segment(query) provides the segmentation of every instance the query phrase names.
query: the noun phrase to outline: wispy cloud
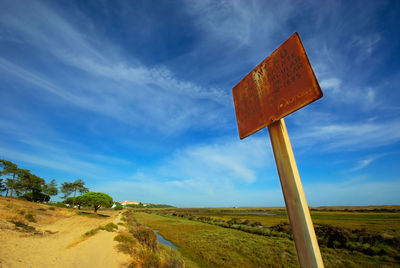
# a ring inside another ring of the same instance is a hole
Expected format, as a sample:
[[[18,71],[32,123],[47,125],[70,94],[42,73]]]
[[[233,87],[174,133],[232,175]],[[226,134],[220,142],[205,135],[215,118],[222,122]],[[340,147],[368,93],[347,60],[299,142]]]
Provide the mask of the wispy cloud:
[[[130,185],[129,189],[132,196],[142,196],[140,189],[146,188],[147,192],[144,198],[150,200],[156,200],[166,196],[181,205],[195,204],[200,201],[206,205],[208,200],[214,200],[223,195],[225,199],[229,199],[226,204],[236,199],[246,199],[250,202],[249,195],[243,193],[250,192],[253,184],[266,182],[275,178],[275,168],[273,164],[273,155],[268,144],[268,138],[250,138],[244,141],[227,137],[223,140],[219,140],[207,145],[188,146],[188,147],[177,151],[150,168],[142,168],[130,176],[130,181],[125,184]],[[116,190],[122,197],[127,195],[126,190]],[[259,200],[253,200],[253,204],[258,201],[270,198],[266,196]],[[174,198],[174,193],[179,193],[179,197]],[[268,187],[264,191],[272,191]]]
[[[327,124],[310,126],[295,133],[294,138],[298,143],[304,146],[312,146],[318,144],[319,150],[332,150],[351,151],[369,148],[375,148],[395,143],[400,141],[400,121],[390,121],[388,122],[377,122],[359,123],[347,124],[343,123],[333,124]]]
[[[21,111],[10,111],[9,115],[13,117],[14,121],[0,119],[0,126],[2,137],[0,141],[0,158],[10,160],[19,164],[33,166],[46,169],[61,173],[63,176],[77,176],[92,179],[103,180],[110,176],[123,175],[125,168],[129,170],[135,167],[135,164],[126,159],[103,153],[97,150],[95,151],[88,146],[68,138],[63,134],[45,124],[41,123],[39,118],[32,114],[28,114]],[[14,141],[11,144],[10,140]]]
[[[272,1],[268,4],[256,1],[195,1],[185,6],[187,12],[196,17],[197,27],[201,28],[205,33],[207,39],[217,39],[233,46],[256,45],[252,42],[259,35],[265,34],[269,35],[281,29],[286,26],[280,22],[286,20],[294,9],[291,4],[281,2],[281,5],[275,5]]]
[[[44,90],[82,108],[115,118],[129,124],[154,128],[160,131],[172,133],[190,128],[215,125],[216,119],[232,109],[232,101],[225,91],[217,88],[205,88],[183,79],[178,79],[166,66],[152,67],[147,67],[134,60],[132,64],[124,60],[124,56],[107,40],[102,40],[102,51],[96,44],[96,36],[87,36],[77,29],[54,10],[38,2],[33,2],[31,8],[35,10],[17,20],[9,15],[2,18],[1,23],[15,32],[17,36],[23,36],[25,43],[35,46],[50,53],[65,65],[85,71],[77,81],[69,80],[66,87],[63,78],[55,81],[47,77],[46,72],[34,71],[27,66],[22,66],[3,58],[0,62],[3,72],[14,75],[39,89]],[[15,12],[22,12],[21,5],[16,6],[10,5],[15,7]]]
[[[359,170],[363,169],[368,166],[373,162],[380,158],[385,156],[387,154],[376,154],[367,157],[359,161],[358,162],[354,167],[349,170],[351,172],[359,171]]]

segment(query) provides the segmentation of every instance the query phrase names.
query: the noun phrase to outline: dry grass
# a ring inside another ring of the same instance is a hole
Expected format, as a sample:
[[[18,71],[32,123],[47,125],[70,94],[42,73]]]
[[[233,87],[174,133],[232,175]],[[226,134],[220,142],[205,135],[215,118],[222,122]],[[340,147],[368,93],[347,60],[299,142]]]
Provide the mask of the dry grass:
[[[4,197],[0,197],[0,219],[6,221],[10,221],[12,220],[25,223],[48,224],[54,222],[60,218],[69,217],[75,215],[72,211],[66,209],[60,208],[56,208],[43,204],[36,203],[23,200],[14,199],[10,200],[9,198]]]

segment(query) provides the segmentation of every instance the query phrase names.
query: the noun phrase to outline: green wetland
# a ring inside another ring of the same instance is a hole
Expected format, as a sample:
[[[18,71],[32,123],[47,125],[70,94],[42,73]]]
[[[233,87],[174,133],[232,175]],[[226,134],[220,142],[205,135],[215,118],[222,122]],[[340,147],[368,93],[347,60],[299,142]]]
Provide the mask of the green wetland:
[[[258,208],[204,208],[182,209],[175,208],[157,209],[133,209],[133,215],[138,222],[153,229],[158,230],[163,237],[178,247],[178,252],[190,263],[203,267],[298,267],[298,262],[290,227],[285,208]],[[400,267],[400,206],[381,206],[379,207],[333,207],[311,208],[311,214],[318,239],[325,267]]]

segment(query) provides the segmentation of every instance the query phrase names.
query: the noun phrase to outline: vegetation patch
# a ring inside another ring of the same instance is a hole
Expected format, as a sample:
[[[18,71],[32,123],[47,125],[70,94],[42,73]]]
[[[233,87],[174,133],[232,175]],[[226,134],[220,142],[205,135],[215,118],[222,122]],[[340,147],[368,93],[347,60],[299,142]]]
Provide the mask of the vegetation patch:
[[[138,223],[136,219],[133,215],[132,211],[127,211],[123,213],[128,230],[120,232],[114,239],[119,242],[117,247],[119,251],[129,254],[132,258],[132,262],[129,267],[169,268],[192,267],[198,267],[196,265],[186,259],[177,251],[163,245],[158,244],[157,237],[153,230]]]
[[[110,232],[115,232],[113,231],[118,230],[118,226],[115,224],[111,222],[109,223],[104,226],[98,227],[102,230],[104,230]]]
[[[10,222],[14,224],[15,226],[16,227],[17,227],[27,232],[36,232],[36,229],[32,226],[30,226],[21,221],[11,220]]]
[[[79,211],[78,210],[77,215],[81,215],[85,216],[94,217],[106,218],[110,217],[109,215],[99,214],[88,212],[83,211]]]
[[[30,222],[36,222],[36,220],[33,214],[29,212],[26,214],[24,215],[26,216],[24,216],[26,220],[28,220]]]
[[[191,210],[174,209],[176,210],[146,210],[147,214],[136,210],[134,215],[141,223],[162,231],[164,236],[179,247],[180,251],[204,267],[231,267],[235,266],[252,267],[266,267],[271,266],[290,267],[298,265],[290,226],[286,220],[272,225],[265,224],[271,216],[275,222],[281,211],[277,209],[274,213],[257,216],[250,213],[247,220],[246,211],[238,210],[236,215],[229,209],[220,216],[215,216],[217,209],[195,209],[196,216],[186,211]],[[400,253],[398,230],[398,225],[394,220],[400,217],[395,213],[387,213],[378,216],[371,212],[334,212],[318,211],[316,215],[318,219],[317,222],[325,222],[328,218],[336,224],[316,224],[315,228],[319,242],[323,259],[326,267],[389,267],[400,264],[399,251]],[[362,220],[365,224],[373,226],[373,230],[367,229],[343,227],[337,226],[337,222],[342,221],[348,226],[354,226]],[[389,230],[384,232],[380,230]],[[380,223],[372,224],[379,221]]]
[[[100,229],[99,227],[93,229],[89,231],[88,231],[82,235],[82,238],[87,237],[93,236],[93,235],[97,234]]]
[[[114,210],[123,210],[123,206],[118,202],[116,203],[115,204]]]
[[[98,233],[98,231],[103,230],[110,232],[113,232],[118,229],[118,226],[111,222],[103,226],[100,226],[91,230],[87,232],[82,235],[83,239],[85,237],[89,237],[94,235]]]

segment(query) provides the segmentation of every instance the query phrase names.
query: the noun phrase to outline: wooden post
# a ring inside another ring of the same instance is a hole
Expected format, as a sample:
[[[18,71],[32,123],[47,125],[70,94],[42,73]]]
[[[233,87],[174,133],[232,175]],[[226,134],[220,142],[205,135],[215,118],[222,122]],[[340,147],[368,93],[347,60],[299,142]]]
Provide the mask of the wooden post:
[[[301,182],[291,145],[284,120],[282,119],[268,126],[272,146],[279,175],[282,189],[290,222],[293,234],[294,240],[299,262],[302,268],[317,267],[324,267],[318,244],[307,204]]]

